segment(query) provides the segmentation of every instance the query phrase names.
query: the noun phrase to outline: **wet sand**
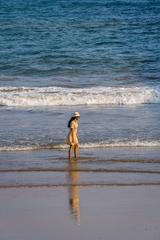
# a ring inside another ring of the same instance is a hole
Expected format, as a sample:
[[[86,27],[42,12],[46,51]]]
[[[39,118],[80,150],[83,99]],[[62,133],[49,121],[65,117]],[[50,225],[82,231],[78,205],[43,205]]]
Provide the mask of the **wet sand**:
[[[66,157],[66,151],[51,151],[5,152],[0,154],[0,240],[61,240],[66,239],[73,240],[107,240],[160,240],[160,230],[159,226],[160,220],[160,150],[157,148],[120,148],[112,149],[80,150],[80,156],[79,160],[70,162]]]
[[[108,148],[110,149],[80,150],[80,157],[78,161],[68,161],[66,151],[56,151],[49,150],[45,151],[11,152],[4,152],[0,154],[0,188],[25,187],[69,187],[72,183],[82,187],[93,186],[141,186],[155,185],[160,186],[160,152],[159,148],[114,148],[116,149]]]
[[[96,240],[100,239],[121,240],[135,239],[148,240],[160,240],[160,230],[159,226],[160,220],[160,186],[127,186],[93,187],[77,186],[75,182],[71,182],[71,184],[65,187],[52,187],[12,188],[0,189],[0,231],[2,240],[41,240],[48,239],[46,240],[81,239],[89,239]],[[76,181],[76,177],[70,177]]]

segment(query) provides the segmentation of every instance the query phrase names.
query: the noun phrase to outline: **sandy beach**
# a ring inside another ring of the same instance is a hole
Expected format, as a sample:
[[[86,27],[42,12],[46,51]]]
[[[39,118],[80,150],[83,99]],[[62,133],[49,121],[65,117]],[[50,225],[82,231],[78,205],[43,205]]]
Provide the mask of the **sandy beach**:
[[[0,240],[133,240],[160,240],[160,62],[160,1],[139,0],[44,0],[35,1],[31,0],[0,0],[0,7]],[[68,161],[68,155],[67,135],[71,145],[76,143],[75,154],[79,143],[79,156],[77,161]]]
[[[113,187],[83,187],[69,186],[71,187],[29,188],[0,189],[0,225],[1,239],[6,240],[19,240],[36,239],[40,240],[45,239],[49,240],[52,239],[56,240],[61,239],[91,239],[95,240],[99,239],[122,240],[134,239],[149,240],[159,240],[160,236],[159,222],[160,218],[160,210],[159,206],[160,192],[159,186]]]
[[[66,151],[51,151],[5,152],[1,153],[0,158],[1,165],[0,172],[0,231],[2,240],[37,240],[52,239],[56,240],[71,239],[90,239],[95,240],[99,239],[122,240],[134,239],[149,240],[159,240],[160,236],[159,221],[160,223],[160,210],[159,206],[160,192],[160,184],[159,171],[160,159],[158,158],[159,150],[152,148],[130,148],[126,149],[120,148],[118,149],[112,149],[80,150],[80,156],[79,160],[70,162],[66,157]]]

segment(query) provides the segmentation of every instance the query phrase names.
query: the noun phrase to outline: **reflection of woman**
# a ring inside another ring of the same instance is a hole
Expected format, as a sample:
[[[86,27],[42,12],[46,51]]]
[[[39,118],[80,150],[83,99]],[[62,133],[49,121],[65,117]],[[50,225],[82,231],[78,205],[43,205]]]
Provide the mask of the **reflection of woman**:
[[[78,125],[78,121],[80,117],[80,114],[77,112],[75,112],[73,116],[71,118],[68,123],[68,128],[70,128],[69,134],[68,135],[67,142],[69,145],[70,146],[69,151],[69,158],[71,161],[72,157],[72,152],[74,148],[74,155],[77,160],[78,156],[78,139],[77,135]]]
[[[79,175],[77,162],[69,161],[69,200],[70,208],[71,212],[78,224],[80,224],[80,201],[79,192],[79,188],[78,184],[80,176]]]

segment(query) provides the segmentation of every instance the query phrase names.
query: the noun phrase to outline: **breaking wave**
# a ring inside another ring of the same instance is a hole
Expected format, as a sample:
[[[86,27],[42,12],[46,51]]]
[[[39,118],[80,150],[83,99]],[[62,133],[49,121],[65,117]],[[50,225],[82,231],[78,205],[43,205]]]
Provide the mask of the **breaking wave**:
[[[130,140],[126,141],[120,140],[107,141],[93,142],[83,143],[78,146],[83,149],[94,148],[105,148],[124,147],[160,147],[160,140],[146,141],[141,141],[137,139],[138,140]],[[45,144],[43,145],[33,145],[27,146],[23,145],[23,146],[18,145],[12,146],[1,146],[0,148],[0,152],[7,151],[30,151],[50,149],[53,150],[64,150],[68,148],[67,144]]]
[[[0,87],[0,106],[17,106],[21,107],[36,106],[62,106],[69,105],[67,106],[74,105],[135,105],[151,103],[160,103],[160,87],[133,87],[102,87],[80,88],[73,88],[51,87],[34,87],[30,88],[26,87]]]

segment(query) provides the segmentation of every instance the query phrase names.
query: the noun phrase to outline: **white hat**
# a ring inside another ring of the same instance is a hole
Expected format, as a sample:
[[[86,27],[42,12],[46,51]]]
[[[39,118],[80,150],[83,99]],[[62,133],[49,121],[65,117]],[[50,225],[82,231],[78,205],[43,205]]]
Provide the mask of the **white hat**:
[[[79,112],[75,112],[73,116],[74,117],[80,117],[80,113]]]

